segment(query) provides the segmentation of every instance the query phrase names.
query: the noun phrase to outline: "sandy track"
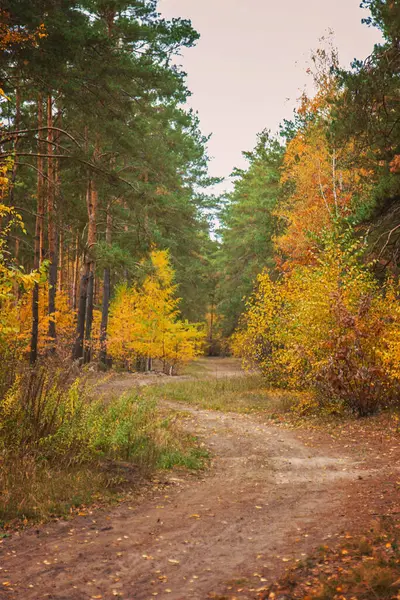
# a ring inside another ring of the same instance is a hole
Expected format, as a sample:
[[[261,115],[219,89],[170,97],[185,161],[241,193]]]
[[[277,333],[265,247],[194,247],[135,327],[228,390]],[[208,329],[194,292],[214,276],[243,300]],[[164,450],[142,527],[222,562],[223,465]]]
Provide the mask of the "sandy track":
[[[289,562],[303,555],[342,529],[348,522],[346,503],[350,488],[355,489],[361,476],[367,476],[364,465],[321,448],[307,448],[295,433],[259,423],[257,419],[246,415],[224,414],[186,407],[185,428],[200,436],[215,455],[211,471],[201,477],[170,475],[167,486],[135,505],[122,504],[115,509],[25,532],[2,543],[1,578],[11,584],[0,591],[0,598],[74,600],[123,598],[127,600],[148,600],[158,598],[203,600],[213,593],[225,594],[229,580],[253,577],[255,589],[265,586],[265,581],[276,577]],[[252,592],[242,598],[256,598],[258,593]]]

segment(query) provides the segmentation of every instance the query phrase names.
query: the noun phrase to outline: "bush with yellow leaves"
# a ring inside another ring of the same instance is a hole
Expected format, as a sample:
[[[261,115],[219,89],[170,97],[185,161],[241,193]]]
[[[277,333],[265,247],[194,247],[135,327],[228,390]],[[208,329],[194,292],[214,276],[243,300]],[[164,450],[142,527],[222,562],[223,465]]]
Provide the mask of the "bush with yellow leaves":
[[[11,256],[7,246],[7,239],[12,228],[16,227],[24,231],[24,226],[20,215],[11,207],[2,204],[0,199],[0,328],[0,359],[2,366],[0,373],[0,398],[13,382],[18,362],[23,352],[26,341],[21,333],[21,310],[35,282],[40,279],[42,273],[36,272],[26,273]],[[8,182],[6,175],[7,171],[0,168],[0,198],[6,193]]]
[[[392,280],[383,287],[378,286],[369,269],[359,261],[360,248],[358,244],[348,245],[343,239],[328,244],[326,249],[316,260],[316,264],[296,267],[276,282],[272,281],[267,271],[260,274],[256,291],[249,301],[241,326],[232,338],[232,349],[235,355],[243,357],[245,367],[258,367],[272,384],[295,389],[315,389],[321,402],[339,402],[361,416],[370,414],[396,400],[400,384],[400,310],[398,306],[399,287]]]
[[[56,296],[56,311],[50,315],[48,311],[48,305],[49,287],[47,282],[43,276],[39,289],[39,347],[46,355],[46,350],[54,345],[54,340],[48,336],[49,322],[55,321],[57,330],[56,345],[56,350],[59,357],[65,358],[69,357],[75,333],[76,326],[75,321],[75,314],[70,305],[67,293],[57,289]],[[19,308],[19,323],[18,336],[23,342],[24,349],[27,353],[30,342],[32,310],[31,307],[31,298],[26,295],[21,300]]]

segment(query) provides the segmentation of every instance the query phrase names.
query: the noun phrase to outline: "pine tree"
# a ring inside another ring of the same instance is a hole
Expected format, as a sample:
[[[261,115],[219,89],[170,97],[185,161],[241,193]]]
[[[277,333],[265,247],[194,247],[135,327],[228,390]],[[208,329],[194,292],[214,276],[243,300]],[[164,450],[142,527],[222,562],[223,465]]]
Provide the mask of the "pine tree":
[[[221,215],[222,227],[222,245],[217,265],[220,274],[219,299],[219,311],[224,317],[223,326],[225,335],[229,335],[237,325],[239,317],[244,307],[244,300],[252,291],[255,278],[265,265],[274,266],[273,236],[276,232],[276,220],[273,215],[280,195],[280,167],[282,162],[283,150],[278,140],[265,131],[259,134],[255,149],[251,152],[245,152],[244,155],[249,162],[248,169],[236,169],[233,174],[235,178],[234,190],[228,197]]]

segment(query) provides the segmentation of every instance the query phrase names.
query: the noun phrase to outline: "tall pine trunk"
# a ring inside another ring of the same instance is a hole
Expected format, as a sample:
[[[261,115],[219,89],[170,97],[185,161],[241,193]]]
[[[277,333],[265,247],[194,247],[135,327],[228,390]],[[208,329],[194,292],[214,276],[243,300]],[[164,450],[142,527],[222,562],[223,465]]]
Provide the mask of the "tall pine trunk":
[[[91,334],[93,318],[93,299],[95,266],[93,254],[93,249],[96,243],[97,229],[97,205],[98,203],[97,190],[93,181],[89,177],[86,197],[88,216],[88,229],[87,244],[81,277],[77,324],[76,339],[73,352],[74,359],[84,359],[85,362],[89,362],[91,355]]]
[[[73,353],[73,359],[79,360],[83,358],[84,343],[85,329],[86,309],[89,274],[89,264],[85,259],[80,281],[79,301],[78,305],[76,338]]]
[[[21,95],[19,82],[16,89],[16,99],[15,114],[14,129],[17,130],[20,128],[21,118]],[[17,173],[17,162],[15,161],[12,168],[12,173],[10,190],[9,194],[10,200],[10,206],[14,206],[15,198],[15,185]],[[13,150],[16,154],[18,148],[19,138],[17,135],[15,138]]]
[[[56,330],[56,324],[54,319],[56,308],[57,274],[58,270],[57,259],[57,231],[55,215],[55,168],[53,155],[54,151],[53,117],[52,114],[52,98],[49,93],[47,100],[47,129],[48,179],[48,183],[47,187],[48,191],[47,198],[48,220],[48,237],[49,259],[50,263],[48,283],[48,311],[49,317],[48,336],[50,340],[50,350],[55,352]]]
[[[111,292],[111,280],[110,267],[108,266],[104,269],[103,282],[102,318],[101,320],[100,341],[100,360],[105,366],[107,363],[107,333],[109,312],[109,308]],[[112,225],[111,206],[109,202],[107,206],[106,225],[106,242],[109,247],[111,245]]]
[[[64,238],[62,228],[62,223],[59,231],[58,240],[58,260],[59,270],[58,277],[57,290],[59,293],[62,292],[64,285],[64,279],[68,280],[68,271],[67,273],[68,265],[68,252],[67,255],[67,260],[65,260],[64,245]]]
[[[73,266],[72,281],[72,288],[71,292],[72,296],[72,307],[74,311],[77,309],[78,303],[77,298],[78,290],[79,268],[79,233],[76,234],[75,254]]]
[[[84,362],[90,362],[91,358],[91,339],[93,319],[94,299],[95,273],[95,265],[93,252],[97,239],[97,219],[98,193],[94,181],[91,181],[90,189],[90,193],[88,196],[88,203],[87,207],[88,213],[88,244],[89,279],[87,291],[86,314],[85,339],[85,349]]]
[[[85,325],[85,333],[84,358],[84,363],[89,363],[91,360],[92,351],[91,342],[91,338],[93,319],[94,291],[94,271],[91,263],[89,270],[87,290]]]
[[[37,162],[37,203],[34,244],[34,269],[39,269],[43,258],[44,248],[44,205],[43,192],[44,185],[43,162],[43,158],[38,155]],[[35,283],[32,296],[32,323],[30,347],[30,362],[32,365],[36,363],[38,354],[39,322],[39,284]],[[37,101],[38,113],[38,154],[43,154],[43,141],[42,137],[43,117],[43,101],[42,96],[39,92]]]

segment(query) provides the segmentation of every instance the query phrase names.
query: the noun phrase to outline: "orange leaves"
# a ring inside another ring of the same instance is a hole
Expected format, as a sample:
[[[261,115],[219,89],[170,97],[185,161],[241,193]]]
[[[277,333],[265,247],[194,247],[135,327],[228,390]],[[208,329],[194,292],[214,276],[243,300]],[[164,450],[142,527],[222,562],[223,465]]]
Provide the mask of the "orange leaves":
[[[274,214],[282,220],[286,230],[275,240],[277,249],[290,261],[300,264],[315,262],[314,254],[318,252],[326,232],[332,232],[339,221],[350,215],[354,208],[356,200],[364,196],[369,189],[370,174],[367,169],[354,166],[356,155],[355,144],[351,139],[338,148],[329,132],[329,121],[327,117],[329,110],[328,93],[320,90],[314,100],[303,99],[303,112],[307,115],[302,126],[287,146],[281,173],[281,183],[288,185],[289,192]]]
[[[32,33],[22,29],[13,27],[10,22],[10,15],[6,12],[0,9],[0,50],[10,49],[14,46],[29,45],[36,46],[39,39],[46,37],[46,29],[43,23]]]
[[[390,164],[390,170],[392,174],[400,173],[400,156],[399,154],[394,157]]]
[[[310,600],[324,598],[335,600],[353,600],[371,598],[398,598],[398,590],[400,586],[399,573],[400,573],[398,544],[399,540],[398,524],[388,519],[382,519],[381,523],[376,523],[368,529],[367,536],[357,537],[350,543],[343,541],[352,537],[340,535],[339,542],[331,546],[324,546],[313,555],[308,557],[306,565],[300,563],[289,569],[281,579],[270,587],[269,599],[282,597],[290,591],[290,598],[294,600]],[[384,542],[388,537],[392,540],[392,544]]]

